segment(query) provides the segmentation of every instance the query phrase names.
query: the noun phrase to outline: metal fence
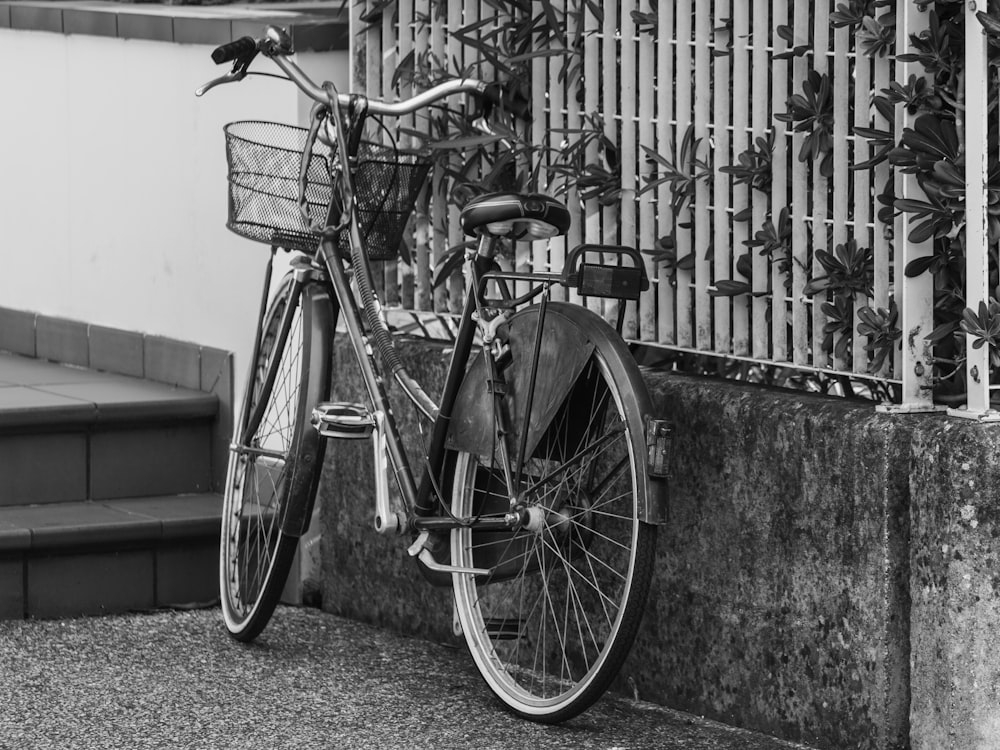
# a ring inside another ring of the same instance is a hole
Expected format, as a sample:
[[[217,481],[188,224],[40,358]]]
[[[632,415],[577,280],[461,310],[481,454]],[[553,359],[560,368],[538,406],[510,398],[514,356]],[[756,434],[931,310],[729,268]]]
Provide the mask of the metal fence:
[[[913,410],[931,408],[931,347],[925,337],[933,328],[934,289],[931,274],[908,278],[902,271],[913,259],[931,253],[931,241],[911,242],[905,215],[880,216],[878,196],[889,189],[902,198],[920,194],[916,181],[883,163],[872,169],[851,169],[873,156],[872,143],[858,131],[901,131],[913,122],[903,106],[890,124],[872,103],[873,94],[924,70],[859,46],[855,35],[830,23],[838,3],[785,0],[626,0],[597,3],[553,0],[532,3],[529,13],[554,15],[564,26],[564,53],[551,49],[532,57],[532,141],[557,148],[594,123],[615,147],[616,165],[592,142],[586,156],[620,182],[620,200],[602,201],[571,187],[564,197],[576,215],[568,236],[518,249],[516,264],[558,271],[568,250],[580,243],[625,244],[645,249],[652,286],[627,324],[629,338],[674,350],[723,356],[749,362],[870,378],[895,385],[902,398],[897,408]],[[432,3],[403,0],[387,5],[369,0],[353,4],[355,80],[373,96],[407,96],[412,84],[393,81],[399,62],[431,53],[450,68],[489,78],[490,66],[461,39],[485,33],[498,12],[495,2]],[[452,310],[462,287],[457,279],[433,291],[433,264],[448,248],[462,242],[455,209],[435,179],[426,215],[417,222],[413,263],[385,266],[386,295],[390,303],[417,310]],[[985,198],[978,204],[969,190],[969,307],[986,298]],[[858,331],[862,308],[886,309],[897,304],[902,344],[881,362]],[[830,274],[824,260],[854,250],[868,267],[867,283],[839,302],[819,281]],[[970,127],[985,128],[986,49],[981,34],[967,34],[970,68],[983,74],[967,76]],[[984,415],[989,407],[988,347],[969,346],[969,414]],[[926,27],[928,15],[909,0],[898,0],[896,11],[897,50]],[[826,107],[825,137],[786,114],[795,95]],[[969,182],[981,196],[987,154],[967,137]]]

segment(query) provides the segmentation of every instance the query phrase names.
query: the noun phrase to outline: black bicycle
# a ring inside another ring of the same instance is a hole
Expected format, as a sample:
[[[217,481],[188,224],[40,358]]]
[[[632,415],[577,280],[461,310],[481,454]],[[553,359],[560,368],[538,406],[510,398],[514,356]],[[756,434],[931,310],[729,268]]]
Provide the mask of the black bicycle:
[[[246,642],[257,636],[271,617],[314,504],[327,439],[371,439],[375,448],[374,529],[400,538],[432,583],[453,587],[458,618],[473,658],[491,689],[512,711],[536,721],[557,722],[579,714],[605,691],[629,651],[641,618],[654,562],[656,527],[665,517],[669,423],[652,418],[648,392],[620,331],[627,301],[649,286],[639,255],[631,248],[586,245],[571,252],[562,274],[502,271],[496,257],[504,240],[544,240],[567,231],[571,215],[561,202],[539,194],[494,193],[472,199],[460,213],[463,231],[475,239],[463,257],[467,293],[440,402],[433,401],[403,367],[375,292],[369,262],[394,257],[429,166],[418,155],[364,140],[368,120],[409,114],[457,93],[472,97],[492,117],[520,108],[499,86],[471,79],[449,80],[402,102],[375,101],[314,84],[292,60],[290,39],[273,26],[262,39],[243,38],[215,50],[215,62],[233,62],[233,70],[202,88],[243,79],[258,53],[269,58],[316,103],[309,129],[256,121],[226,126],[230,192],[229,229],[272,247],[249,376],[231,447],[222,526],[220,580],[224,619],[232,636]],[[364,404],[329,402],[332,343],[338,321],[349,337],[364,379],[367,400]],[[404,450],[384,383],[390,376],[430,424],[425,454],[414,464]],[[554,287],[576,288],[581,295],[620,298],[618,330],[582,306],[550,299]],[[293,252],[292,270],[268,300],[277,249]],[[394,508],[388,477],[395,477],[402,505]]]

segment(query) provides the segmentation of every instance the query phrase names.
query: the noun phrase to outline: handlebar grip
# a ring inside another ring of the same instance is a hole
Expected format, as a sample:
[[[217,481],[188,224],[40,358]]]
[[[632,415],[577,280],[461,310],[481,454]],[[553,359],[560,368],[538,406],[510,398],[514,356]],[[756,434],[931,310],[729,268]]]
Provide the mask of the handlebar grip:
[[[493,83],[487,85],[483,91],[483,97],[490,102],[501,106],[503,110],[521,119],[530,120],[530,100],[526,97],[516,88],[512,86],[504,86],[499,83]]]
[[[247,54],[251,54],[257,50],[257,41],[253,38],[249,36],[244,37],[217,47],[211,54],[212,59],[216,64],[220,64],[235,60]]]

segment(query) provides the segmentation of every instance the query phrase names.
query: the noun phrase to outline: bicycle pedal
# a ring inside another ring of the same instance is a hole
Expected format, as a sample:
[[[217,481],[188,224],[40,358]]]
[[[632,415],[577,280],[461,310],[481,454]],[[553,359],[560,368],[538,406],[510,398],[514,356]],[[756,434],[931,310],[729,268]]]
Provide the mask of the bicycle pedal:
[[[346,402],[329,402],[320,404],[312,410],[312,423],[322,437],[345,439],[364,439],[370,437],[375,427],[375,419],[365,406],[361,404]]]
[[[492,617],[488,618],[484,618],[484,628],[487,634],[493,638],[499,640],[513,640],[522,637],[523,631],[523,621],[519,618],[513,618]]]

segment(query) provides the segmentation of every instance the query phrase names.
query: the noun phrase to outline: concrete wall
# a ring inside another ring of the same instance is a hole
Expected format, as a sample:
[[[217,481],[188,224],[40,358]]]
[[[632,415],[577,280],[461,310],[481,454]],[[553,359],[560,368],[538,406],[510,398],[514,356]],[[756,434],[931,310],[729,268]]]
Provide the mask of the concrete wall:
[[[309,107],[292,84],[261,77],[213,90],[203,98],[194,97],[196,87],[225,71],[210,62],[211,45],[0,28],[0,162],[0,254],[0,304],[6,307],[207,345],[235,352],[237,373],[246,369],[267,247],[241,239],[225,229],[227,202],[223,124],[236,119],[261,119],[295,123]],[[303,53],[299,60],[313,76],[347,85],[347,51]]]
[[[866,404],[665,373],[646,373],[657,411],[677,421],[670,523],[660,531],[655,578],[641,632],[616,687],[626,693],[823,748],[966,750],[1000,747],[1000,651],[993,630],[998,618],[1000,576],[997,572],[1000,429],[937,415],[886,415]],[[330,443],[322,486],[323,608],[408,633],[451,641],[451,592],[426,586],[399,540],[381,538],[371,531],[370,448],[367,443]],[[404,357],[422,382],[442,382],[447,354],[438,347],[415,345]],[[343,341],[338,343],[335,398],[358,399],[362,392],[357,370]],[[420,444],[413,416],[402,416],[412,446]]]
[[[1000,426],[977,426],[947,421],[937,430],[923,430],[915,434],[912,453],[910,511],[912,542],[910,588],[911,595],[912,699],[912,733],[914,748],[1000,748],[1000,541]]]
[[[881,416],[870,406],[679,376],[651,376],[649,380],[657,409],[679,424],[670,524],[663,529],[655,589],[643,633],[630,660],[641,695],[685,709],[824,748],[904,748],[907,729],[909,655],[906,618],[907,432],[919,418]]]

